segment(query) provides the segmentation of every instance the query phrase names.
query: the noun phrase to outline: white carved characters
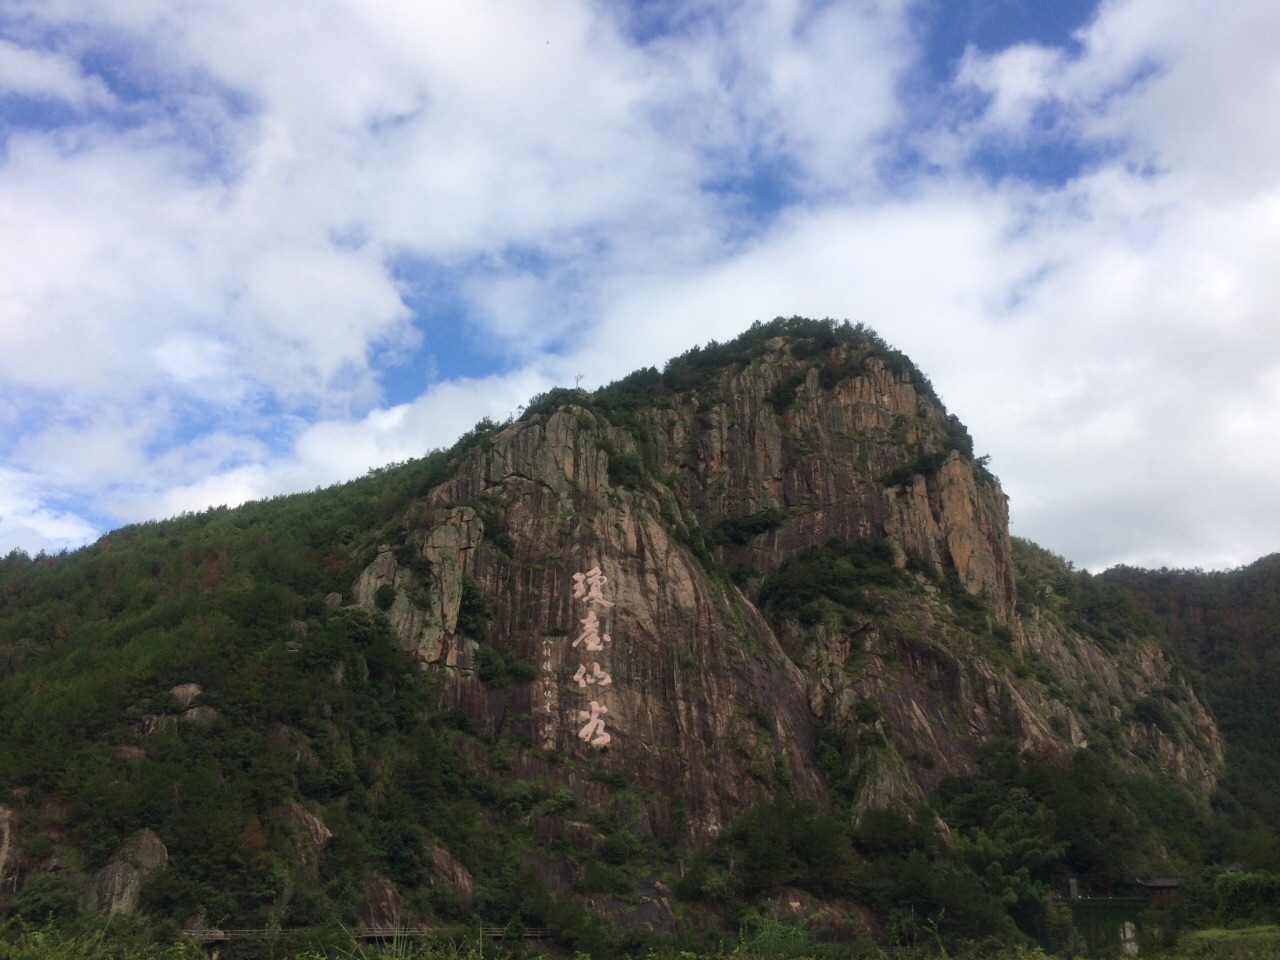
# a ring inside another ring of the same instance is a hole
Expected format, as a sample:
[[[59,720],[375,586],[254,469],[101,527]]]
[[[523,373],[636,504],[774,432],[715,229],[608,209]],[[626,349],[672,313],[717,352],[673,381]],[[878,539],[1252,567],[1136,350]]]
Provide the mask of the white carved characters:
[[[598,685],[602,688],[611,684],[612,680],[609,674],[601,670],[598,662],[592,661],[590,674],[585,665],[580,664],[573,678],[581,688],[591,685]]]
[[[574,599],[585,599],[588,603],[597,604],[606,608],[614,607],[614,603],[603,597],[603,587],[608,583],[608,578],[602,574],[600,568],[596,566],[586,573],[574,573],[573,578],[575,585],[573,595]]]
[[[611,636],[603,632],[595,607],[605,611],[614,606],[614,602],[605,597],[604,589],[609,580],[596,565],[586,572],[573,573],[573,599],[585,602],[588,606],[587,616],[579,621],[584,629],[571,643],[574,649],[581,647],[583,653],[598,653],[611,643]],[[604,716],[608,713],[608,707],[593,699],[588,710],[579,710],[578,716],[587,723],[578,731],[578,737],[594,747],[601,748],[610,744],[611,736],[606,732]],[[583,691],[589,686],[601,690],[612,684],[612,677],[602,669],[598,661],[591,660],[589,669],[586,663],[580,663],[573,679]]]
[[[602,650],[604,644],[611,642],[611,637],[607,634],[600,635],[599,630],[599,621],[594,611],[589,611],[587,617],[579,621],[583,624],[583,632],[573,641],[572,646],[576,648],[582,643],[586,650],[592,652],[598,652]]]
[[[589,710],[578,710],[579,719],[589,721],[578,733],[579,738],[590,743],[593,747],[604,747],[611,741],[611,737],[605,730],[603,715],[608,713],[607,707],[600,704],[593,699],[589,705]]]

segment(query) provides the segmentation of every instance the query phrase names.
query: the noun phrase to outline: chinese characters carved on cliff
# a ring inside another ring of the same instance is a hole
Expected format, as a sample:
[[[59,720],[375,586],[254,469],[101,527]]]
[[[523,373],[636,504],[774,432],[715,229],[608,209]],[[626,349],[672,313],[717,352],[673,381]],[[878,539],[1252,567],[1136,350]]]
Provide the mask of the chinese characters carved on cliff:
[[[585,573],[578,572],[573,575],[573,598],[587,604],[587,615],[579,621],[583,628],[571,645],[582,654],[601,653],[612,642],[609,634],[603,632],[597,609],[604,613],[614,606],[614,602],[606,598],[604,591],[609,579],[596,566]],[[586,709],[578,711],[578,719],[586,722],[578,732],[578,738],[600,749],[608,745],[612,738],[605,728],[605,717],[608,713],[608,706],[593,698]],[[612,678],[601,666],[599,661],[594,659],[580,664],[572,679],[583,692],[592,687],[601,698],[603,690],[612,684]]]

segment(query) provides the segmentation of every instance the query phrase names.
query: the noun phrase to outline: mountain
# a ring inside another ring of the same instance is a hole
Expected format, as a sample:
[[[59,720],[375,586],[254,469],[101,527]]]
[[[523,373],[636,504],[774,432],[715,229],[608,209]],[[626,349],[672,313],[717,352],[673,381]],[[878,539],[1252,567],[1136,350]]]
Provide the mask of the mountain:
[[[1246,863],[1280,870],[1280,847],[1270,832],[1280,820],[1280,739],[1277,735],[1280,705],[1280,555],[1273,554],[1238,570],[1213,572],[1174,570],[1149,571],[1119,566],[1103,574],[1103,582],[1123,589],[1148,616],[1161,626],[1167,647],[1188,669],[1188,674],[1197,679],[1203,700],[1211,706],[1226,740],[1228,760],[1220,803],[1239,829],[1253,838],[1240,853]]]
[[[594,392],[554,389],[506,424],[481,423],[453,447],[327,490],[125,528],[76,553],[30,558],[16,552],[0,563],[0,885],[8,912],[139,911],[189,924],[301,926],[474,918],[547,927],[580,950],[645,935],[697,936],[770,899],[843,937],[1069,937],[1070,920],[1049,896],[1070,879],[1097,893],[1120,889],[1139,873],[1186,872],[1228,855],[1234,835],[1214,807],[1225,751],[1193,661],[1127,587],[1077,573],[1058,557],[1008,535],[1006,497],[964,428],[909,360],[864,327],[795,318],[757,325],[729,344],[711,344]]]

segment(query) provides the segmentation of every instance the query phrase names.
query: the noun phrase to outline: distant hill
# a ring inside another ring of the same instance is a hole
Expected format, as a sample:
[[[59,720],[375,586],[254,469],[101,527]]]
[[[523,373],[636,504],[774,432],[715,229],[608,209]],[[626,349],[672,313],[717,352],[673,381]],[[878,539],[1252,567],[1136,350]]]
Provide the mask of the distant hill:
[[[1240,858],[1250,864],[1280,871],[1280,850],[1273,831],[1280,822],[1280,554],[1273,554],[1239,570],[1222,572],[1147,570],[1118,567],[1104,573],[1101,581],[1124,589],[1161,627],[1168,647],[1185,666],[1213,711],[1227,746],[1227,762],[1219,804],[1238,829],[1255,837],[1240,850]]]
[[[551,390],[509,423],[481,422],[455,445],[334,488],[123,528],[78,552],[0,560],[0,902],[10,915],[70,917],[83,910],[129,911],[193,926],[286,927],[469,921],[547,928],[567,948],[590,950],[666,937],[703,942],[767,903],[829,937],[953,943],[990,937],[1069,944],[1072,924],[1053,891],[1123,892],[1141,875],[1187,874],[1267,837],[1275,756],[1260,728],[1276,687],[1244,675],[1275,660],[1264,634],[1276,592],[1234,596],[1249,640],[1205,651],[1213,605],[1194,589],[1128,570],[1093,578],[1030,543],[1009,539],[1006,498],[966,430],[910,361],[864,327],[795,318],[757,324],[730,344],[710,344],[594,392]],[[1168,604],[1194,594],[1199,620]],[[1247,687],[1250,707],[1226,705]]]

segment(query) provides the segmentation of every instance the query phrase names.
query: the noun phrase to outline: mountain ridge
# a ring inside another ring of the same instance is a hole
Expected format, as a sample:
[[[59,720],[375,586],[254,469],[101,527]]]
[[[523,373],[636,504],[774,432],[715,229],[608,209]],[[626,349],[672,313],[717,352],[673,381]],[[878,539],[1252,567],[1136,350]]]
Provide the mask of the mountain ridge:
[[[1035,646],[1043,660],[1050,645],[1058,660],[1094,660],[1075,670],[1097,675],[1117,671],[1102,651],[1085,651],[1045,625],[1028,631],[1019,623],[1005,502],[997,482],[972,457],[972,443],[926,388],[916,393],[912,369],[890,370],[865,332],[850,328],[847,345],[818,346],[812,357],[796,357],[784,337],[769,337],[722,375],[639,414],[631,429],[615,427],[580,404],[547,415],[533,410],[497,433],[460,477],[436,489],[426,501],[432,506],[495,498],[506,506],[502,531],[522,544],[543,544],[560,532],[563,549],[577,548],[581,568],[602,564],[613,583],[650,578],[642,566],[627,573],[611,559],[644,548],[651,554],[671,549],[662,514],[694,549],[708,552],[708,530],[721,566],[757,570],[765,578],[802,547],[836,541],[883,540],[891,549],[890,566],[905,571],[910,556],[921,584],[953,575],[964,593],[985,600],[1011,646]],[[970,679],[944,645],[930,645],[928,655],[943,658],[955,689],[935,699],[967,703],[967,739],[989,738],[1002,722],[1012,724],[1024,750],[1055,753],[1087,743],[1084,718],[1056,710],[989,669]],[[1158,740],[1155,760],[1207,797],[1222,757],[1213,722],[1190,695],[1191,727],[1203,736],[1203,755],[1186,758],[1186,752]],[[476,575],[496,594],[506,577],[499,555],[479,549],[483,541],[443,524],[426,536],[468,542],[450,560],[453,570],[466,572],[463,552],[475,550]],[[900,753],[950,754],[940,711],[931,725],[910,697],[893,710],[899,726],[929,727],[928,744],[904,742]],[[843,703],[827,719],[846,726],[854,700],[871,692],[829,682],[805,698],[835,697]],[[1157,648],[1145,650],[1135,688],[1162,684],[1169,669]],[[698,570],[685,564],[676,574],[684,602],[710,593],[710,582],[696,585]],[[654,632],[679,633],[682,625],[661,616],[650,597],[637,595],[632,606],[650,607]],[[538,518],[587,515],[599,510],[606,519],[571,530]],[[725,536],[726,524],[748,523],[763,516],[772,524],[753,536]],[[644,527],[644,545],[609,536],[608,524]],[[549,662],[548,645],[536,652],[505,628],[524,660]],[[442,584],[441,610],[461,595],[457,571]],[[534,595],[518,592],[500,605],[525,610],[537,607]],[[390,612],[402,627],[411,604],[399,594]],[[794,649],[808,642],[799,623],[784,628]],[[638,456],[650,466],[621,475],[615,461],[632,464]],[[545,566],[546,554],[520,554],[520,564]],[[818,652],[804,667],[834,666],[830,656]],[[983,692],[983,703],[965,699],[966,680]],[[367,579],[359,595],[370,610],[375,584]],[[885,683],[879,683],[873,699],[892,699]],[[377,561],[384,569],[395,561],[387,549]],[[964,770],[943,761],[939,776]],[[915,615],[928,617],[927,605],[917,598]],[[1050,726],[1050,715],[1068,730],[1065,737]],[[438,547],[423,540],[422,550],[438,558]],[[823,372],[839,371],[824,388]],[[708,620],[695,602],[695,619]],[[742,770],[722,779],[736,783]],[[988,623],[987,640],[998,632]]]
[[[731,344],[712,344],[596,391],[551,390],[507,424],[482,423],[452,448],[330,490],[124,529],[71,556],[0,561],[0,687],[6,694],[0,777],[13,909],[40,895],[71,912],[106,881],[139,870],[128,907],[193,923],[257,918],[302,925],[334,913],[373,919],[479,915],[550,925],[576,945],[608,928],[688,929],[692,918],[768,892],[753,832],[769,821],[805,850],[817,836],[841,868],[823,873],[807,854],[776,878],[887,917],[890,885],[867,886],[889,827],[941,871],[962,869],[965,904],[940,880],[932,903],[960,933],[1011,922],[1042,939],[1059,926],[1047,892],[1071,874],[1104,891],[1138,870],[1190,869],[1215,854],[1188,837],[1207,817],[1224,760],[1221,736],[1198,694],[1134,610],[1097,583],[1065,577],[1053,555],[1009,538],[1006,499],[966,431],[911,362],[864,327],[794,318],[756,325]],[[1043,811],[1018,829],[1043,832],[1053,856],[958,866],[994,828],[965,797],[1003,776]],[[1111,854],[1082,842],[1067,804],[1091,804],[1083,823],[1115,841]],[[987,904],[1015,883],[1008,915]],[[1096,791],[1131,793],[1127,814]],[[167,856],[135,862],[153,836]],[[1054,777],[1072,785],[1069,801],[1054,797]]]

